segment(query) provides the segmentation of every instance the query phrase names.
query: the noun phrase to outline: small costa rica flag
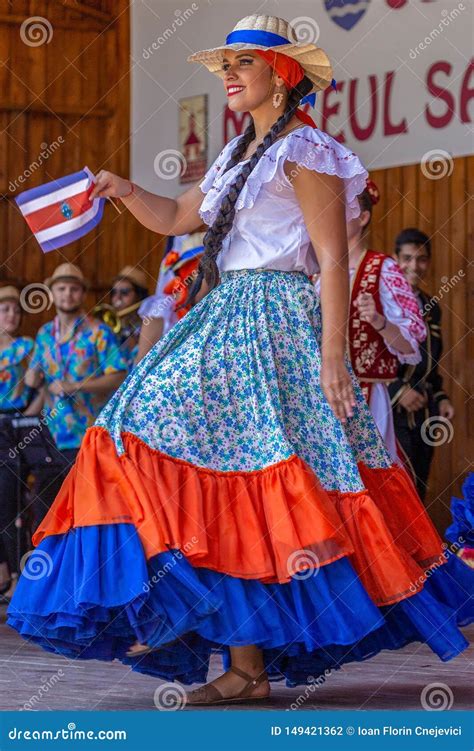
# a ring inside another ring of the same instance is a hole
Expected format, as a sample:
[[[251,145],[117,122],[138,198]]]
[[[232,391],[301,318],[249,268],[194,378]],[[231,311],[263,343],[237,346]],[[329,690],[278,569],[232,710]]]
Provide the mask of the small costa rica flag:
[[[28,225],[35,236],[44,253],[69,244],[85,235],[99,224],[103,214],[105,198],[96,198],[91,202],[89,197],[95,182],[95,176],[86,166],[83,170],[20,193],[15,200]]]

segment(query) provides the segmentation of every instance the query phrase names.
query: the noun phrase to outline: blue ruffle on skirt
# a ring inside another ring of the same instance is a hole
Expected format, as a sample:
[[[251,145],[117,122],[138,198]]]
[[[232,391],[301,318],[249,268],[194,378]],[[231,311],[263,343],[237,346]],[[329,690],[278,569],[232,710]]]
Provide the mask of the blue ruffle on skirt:
[[[426,642],[443,661],[453,658],[469,645],[458,627],[474,620],[473,573],[459,559],[442,566],[428,578],[422,591],[394,605],[380,609],[373,604],[347,557],[322,567],[310,576],[296,576],[288,584],[263,584],[257,580],[243,580],[203,568],[194,568],[180,551],[164,552],[146,562],[139,536],[131,523],[75,528],[66,534],[46,537],[30,556],[7,612],[7,623],[24,637],[49,651],[73,658],[111,660],[117,657],[137,671],[186,684],[206,681],[211,651],[222,652],[226,668],[229,664],[229,646],[255,644],[262,648],[270,680],[285,678],[288,686],[308,683],[315,677],[349,662],[367,659],[383,649],[397,649],[413,641]],[[158,651],[132,658],[124,654],[135,641],[161,647]]]

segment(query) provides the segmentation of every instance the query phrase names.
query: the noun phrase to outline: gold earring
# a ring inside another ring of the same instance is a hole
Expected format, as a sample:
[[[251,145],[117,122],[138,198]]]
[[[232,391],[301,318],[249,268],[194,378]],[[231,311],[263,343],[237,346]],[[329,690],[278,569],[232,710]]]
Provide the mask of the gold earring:
[[[272,99],[272,103],[274,108],[278,108],[281,104],[283,100],[283,93],[281,92],[275,92],[273,95]]]

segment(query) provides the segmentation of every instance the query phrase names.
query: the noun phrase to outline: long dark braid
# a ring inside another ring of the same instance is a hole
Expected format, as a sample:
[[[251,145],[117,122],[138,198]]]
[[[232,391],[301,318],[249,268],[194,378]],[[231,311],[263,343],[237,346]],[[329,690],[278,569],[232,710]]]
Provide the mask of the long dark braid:
[[[248,161],[244,165],[230,185],[228,191],[222,200],[219,211],[214,222],[208,229],[203,239],[204,251],[199,264],[197,275],[189,291],[188,297],[177,309],[193,303],[201,287],[204,278],[212,290],[217,285],[219,278],[219,273],[216,259],[222,248],[223,241],[232,228],[235,215],[235,205],[238,197],[251,173],[255,168],[263,154],[274,142],[278,136],[292,118],[302,97],[306,96],[311,90],[313,85],[311,81],[305,76],[296,86],[289,90],[285,111],[272,126]],[[225,167],[224,173],[237,164],[244,155],[249,144],[255,137],[255,130],[253,120],[243,134],[236,145]]]

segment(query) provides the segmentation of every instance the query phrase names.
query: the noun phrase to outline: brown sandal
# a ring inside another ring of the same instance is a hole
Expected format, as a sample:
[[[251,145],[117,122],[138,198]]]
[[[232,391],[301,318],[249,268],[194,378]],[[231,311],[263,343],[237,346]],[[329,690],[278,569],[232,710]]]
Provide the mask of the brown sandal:
[[[256,676],[252,676],[239,668],[232,666],[228,669],[248,681],[242,690],[236,696],[230,697],[224,697],[216,686],[210,683],[193,690],[186,695],[186,704],[193,705],[201,705],[218,704],[242,702],[255,702],[268,699],[269,694],[262,696],[252,696],[251,692],[253,688],[269,678],[265,670]]]

